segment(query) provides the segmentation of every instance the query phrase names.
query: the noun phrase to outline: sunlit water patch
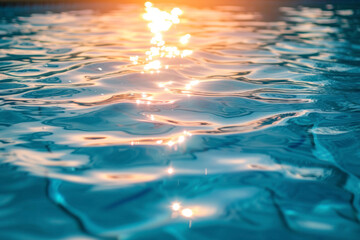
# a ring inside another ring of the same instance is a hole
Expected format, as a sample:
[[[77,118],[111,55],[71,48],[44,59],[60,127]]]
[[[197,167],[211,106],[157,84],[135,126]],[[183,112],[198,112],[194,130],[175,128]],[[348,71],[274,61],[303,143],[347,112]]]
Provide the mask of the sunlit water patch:
[[[360,205],[359,76],[360,70],[359,10],[331,6],[313,7],[282,7],[273,15],[255,9],[236,6],[201,7],[146,4],[145,8],[141,5],[119,5],[110,10],[92,10],[37,13],[2,19],[0,26],[0,130],[1,160],[0,239],[288,239],[357,239],[360,234]]]

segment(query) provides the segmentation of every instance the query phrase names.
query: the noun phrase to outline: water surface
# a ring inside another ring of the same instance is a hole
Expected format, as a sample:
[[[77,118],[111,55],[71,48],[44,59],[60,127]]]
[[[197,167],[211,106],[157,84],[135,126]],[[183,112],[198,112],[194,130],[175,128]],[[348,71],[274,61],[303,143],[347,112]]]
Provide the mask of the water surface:
[[[140,5],[118,5],[109,10],[93,9],[35,13],[2,18],[0,25],[0,168],[0,239],[170,239],[359,239],[360,229],[360,150],[360,94],[360,40],[359,9],[328,5],[317,7],[281,7],[268,12],[240,6],[200,7],[179,6],[184,12],[181,22],[164,35],[169,42],[176,42],[179,36],[190,33],[192,37],[187,47],[195,52],[189,57],[162,60],[170,67],[157,73],[143,72],[143,66],[131,64],[130,56],[144,57],[152,36],[141,16],[144,8]],[[194,212],[190,219],[171,207],[175,201]],[[160,6],[166,10],[174,6]]]

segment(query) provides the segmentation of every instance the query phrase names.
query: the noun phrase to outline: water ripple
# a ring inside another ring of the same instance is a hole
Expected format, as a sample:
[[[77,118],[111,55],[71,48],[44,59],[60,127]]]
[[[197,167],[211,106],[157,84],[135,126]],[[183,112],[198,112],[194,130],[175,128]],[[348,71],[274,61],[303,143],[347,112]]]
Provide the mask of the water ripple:
[[[357,239],[360,233],[359,148],[360,116],[359,79],[359,9],[340,5],[283,7],[266,10],[250,6],[182,7],[181,23],[164,34],[167,42],[176,45],[180,35],[192,34],[188,48],[194,52],[190,57],[162,59],[163,68],[158,72],[144,72],[144,61],[135,66],[128,58],[135,56],[145,60],[152,35],[141,17],[143,6],[122,4],[109,9],[65,10],[0,17],[0,158],[1,164],[0,239],[222,239],[263,239],[265,235],[283,239]]]

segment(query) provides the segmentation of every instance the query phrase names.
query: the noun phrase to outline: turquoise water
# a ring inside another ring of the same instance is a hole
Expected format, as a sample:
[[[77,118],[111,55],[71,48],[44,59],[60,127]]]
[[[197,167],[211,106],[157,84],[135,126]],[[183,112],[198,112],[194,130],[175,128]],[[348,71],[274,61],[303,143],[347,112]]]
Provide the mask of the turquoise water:
[[[360,33],[359,10],[353,6],[279,7],[264,10],[238,6],[198,7],[180,6],[184,12],[181,24],[171,29],[167,36],[170,41],[189,32],[192,36],[187,48],[193,50],[192,56],[162,61],[170,67],[154,73],[143,72],[142,64],[134,66],[128,58],[137,55],[143,58],[150,45],[151,34],[141,16],[144,11],[142,5],[118,5],[109,10],[102,9],[42,11],[11,14],[11,9],[3,15],[0,25],[0,180],[0,239],[132,239],[195,239],[360,239],[360,94]]]

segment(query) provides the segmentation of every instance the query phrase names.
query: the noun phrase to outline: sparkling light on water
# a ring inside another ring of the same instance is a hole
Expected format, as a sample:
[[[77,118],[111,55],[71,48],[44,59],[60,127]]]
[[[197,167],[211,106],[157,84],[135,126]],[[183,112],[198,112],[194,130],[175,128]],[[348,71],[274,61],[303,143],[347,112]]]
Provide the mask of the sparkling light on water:
[[[192,54],[194,51],[186,49],[181,50],[176,46],[167,46],[164,38],[163,33],[169,30],[173,24],[179,24],[180,22],[179,16],[184,13],[181,9],[177,8],[173,8],[171,12],[163,11],[153,6],[152,2],[145,2],[145,11],[146,11],[143,15],[143,19],[149,22],[148,27],[153,35],[150,42],[153,46],[146,52],[146,59],[141,61],[140,62],[145,65],[143,70],[153,72],[154,70],[159,71],[163,66],[159,59],[164,58],[174,58],[179,56],[183,58]],[[191,36],[190,34],[187,34],[181,37],[180,37],[179,41],[182,45],[186,45],[188,43]],[[131,56],[130,61],[134,64],[138,64],[139,62],[139,56]],[[168,65],[166,65],[164,69],[168,69]]]
[[[174,169],[171,167],[167,169],[168,174],[172,175],[174,173]]]
[[[181,214],[185,217],[189,218],[193,216],[193,211],[191,209],[187,208],[185,210],[184,208],[181,212]]]
[[[181,207],[180,203],[176,202],[172,204],[172,210],[174,211],[178,211],[182,208]]]

